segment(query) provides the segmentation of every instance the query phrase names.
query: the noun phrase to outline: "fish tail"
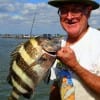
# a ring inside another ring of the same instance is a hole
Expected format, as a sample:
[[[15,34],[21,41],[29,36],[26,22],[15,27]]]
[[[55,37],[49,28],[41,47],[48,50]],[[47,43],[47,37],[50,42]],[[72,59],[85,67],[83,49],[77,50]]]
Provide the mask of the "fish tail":
[[[13,92],[12,90],[10,97],[9,95],[8,100],[18,100],[20,96],[20,94],[18,92],[13,89]]]

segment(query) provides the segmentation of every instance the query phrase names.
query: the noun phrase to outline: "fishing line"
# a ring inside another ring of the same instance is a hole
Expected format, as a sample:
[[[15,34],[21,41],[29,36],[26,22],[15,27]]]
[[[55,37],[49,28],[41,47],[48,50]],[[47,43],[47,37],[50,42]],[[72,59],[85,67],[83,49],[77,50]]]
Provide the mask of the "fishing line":
[[[37,13],[35,9],[34,17],[33,15],[32,25],[30,30],[30,34],[29,32],[30,35],[30,39],[32,36],[33,28],[36,18]]]

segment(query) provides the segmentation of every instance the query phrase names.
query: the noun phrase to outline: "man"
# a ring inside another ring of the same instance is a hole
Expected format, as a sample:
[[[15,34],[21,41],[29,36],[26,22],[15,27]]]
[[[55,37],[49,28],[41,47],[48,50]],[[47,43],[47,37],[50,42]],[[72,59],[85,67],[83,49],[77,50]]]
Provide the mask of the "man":
[[[61,48],[62,49],[57,52],[57,56],[64,65],[65,63],[65,70],[68,69],[70,70],[73,84],[75,91],[75,100],[100,100],[100,49],[99,45],[100,41],[100,31],[97,30],[89,26],[88,21],[89,18],[92,10],[99,8],[99,4],[96,2],[92,0],[52,0],[48,2],[51,5],[58,8],[58,13],[60,18],[60,22],[62,26],[62,27],[66,32],[68,36],[65,46]],[[54,85],[51,91],[50,98],[50,100],[61,100],[60,97],[56,99],[56,96],[59,95],[60,88],[57,87],[59,86],[56,81],[56,85]],[[53,91],[57,91],[53,93]]]

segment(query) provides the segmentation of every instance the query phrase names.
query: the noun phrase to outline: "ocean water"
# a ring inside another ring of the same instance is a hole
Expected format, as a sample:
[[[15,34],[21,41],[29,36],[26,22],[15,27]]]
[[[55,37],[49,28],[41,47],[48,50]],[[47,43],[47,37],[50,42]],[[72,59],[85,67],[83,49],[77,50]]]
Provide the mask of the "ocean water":
[[[13,51],[16,46],[22,42],[26,41],[26,39],[21,39],[5,38],[0,38],[0,100],[9,100],[7,99],[11,92],[12,88],[7,82],[6,80],[7,78],[8,72],[9,74],[10,60],[11,60],[10,57],[11,52]],[[49,96],[50,88],[51,83],[47,84],[46,84],[42,81],[37,87],[34,94],[30,100],[49,100]],[[20,100],[28,100],[26,99],[22,97],[21,96]]]

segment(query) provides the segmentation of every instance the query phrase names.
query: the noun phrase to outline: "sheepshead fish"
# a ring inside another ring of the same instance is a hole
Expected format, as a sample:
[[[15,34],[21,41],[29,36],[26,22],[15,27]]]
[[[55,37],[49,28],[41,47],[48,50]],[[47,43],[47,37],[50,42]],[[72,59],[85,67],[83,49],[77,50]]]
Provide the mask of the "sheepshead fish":
[[[56,54],[57,50],[59,50],[61,46],[61,38],[56,38],[50,39],[39,37],[34,37],[36,38],[32,38],[21,44],[17,47],[16,48],[11,54],[12,59],[11,60],[11,65],[9,70],[9,74],[7,78],[8,83],[12,86],[12,90],[11,94],[8,98],[8,100],[18,100],[20,96],[22,96],[29,99],[33,93],[34,93],[35,89],[41,80],[43,80],[46,75],[47,71],[51,68],[54,63],[56,59]]]

